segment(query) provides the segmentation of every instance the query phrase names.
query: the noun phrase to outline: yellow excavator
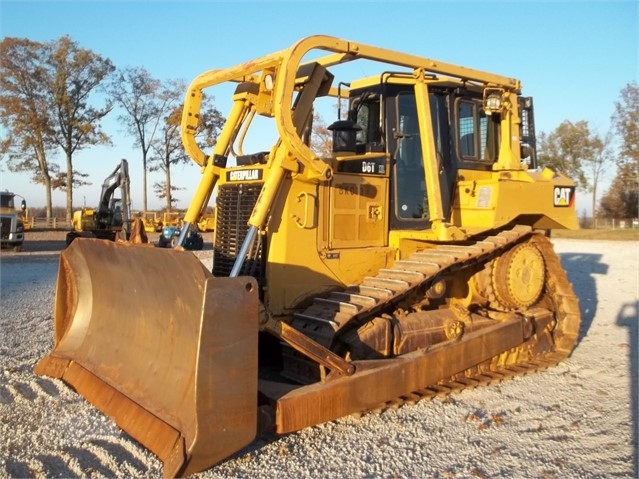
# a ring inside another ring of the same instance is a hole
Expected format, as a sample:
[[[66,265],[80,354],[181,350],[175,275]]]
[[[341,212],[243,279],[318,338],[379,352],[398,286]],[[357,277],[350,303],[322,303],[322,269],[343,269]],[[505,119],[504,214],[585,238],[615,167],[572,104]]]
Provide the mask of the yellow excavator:
[[[126,239],[130,236],[131,217],[130,202],[130,179],[128,171],[128,163],[127,159],[122,159],[112,172],[103,182],[98,208],[83,208],[74,212],[72,220],[73,230],[67,233],[66,240],[67,247],[75,238],[96,238],[114,241],[119,238]],[[120,189],[120,197],[114,197],[115,191]]]
[[[522,96],[520,80],[400,52],[322,35],[304,38],[288,48],[233,67],[206,71],[187,88],[181,128],[183,145],[203,173],[185,217],[184,233],[202,217],[215,190],[216,218],[212,272],[183,247],[184,232],[173,250],[93,239],[78,239],[61,254],[55,305],[55,346],[37,365],[36,373],[62,379],[163,460],[165,477],[184,476],[209,468],[251,442],[262,430],[283,434],[354,413],[377,410],[546,368],[569,356],[577,341],[580,321],[578,301],[547,235],[552,228],[576,228],[575,184],[564,175],[537,165],[532,98]],[[205,152],[196,139],[203,93],[219,86],[234,91],[226,122],[212,151]],[[313,118],[337,108],[337,120],[329,126],[333,150],[322,154],[314,139]]]

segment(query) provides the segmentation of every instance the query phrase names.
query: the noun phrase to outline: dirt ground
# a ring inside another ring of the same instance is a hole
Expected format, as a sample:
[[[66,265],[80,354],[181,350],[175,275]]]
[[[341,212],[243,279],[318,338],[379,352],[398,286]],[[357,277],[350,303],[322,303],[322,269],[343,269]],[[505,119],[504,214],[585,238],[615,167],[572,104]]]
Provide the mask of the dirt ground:
[[[53,253],[58,252],[66,247],[66,240],[67,230],[33,231],[27,230],[25,234],[25,239],[21,251],[17,253],[10,249],[1,249],[0,254],[13,254]],[[204,249],[211,249],[212,237],[212,232],[203,233],[203,237],[205,242]],[[149,241],[156,243],[159,237],[159,233],[147,233]]]
[[[559,239],[552,241],[578,297],[582,322],[577,346],[569,358],[551,369],[497,384],[357,418],[350,416],[275,438],[260,438],[219,464],[194,476],[201,479],[244,478],[394,478],[481,479],[524,478],[557,479],[630,479],[639,477],[639,274],[639,243],[632,241],[591,241]],[[53,310],[58,253],[64,246],[64,232],[42,233],[28,233],[23,252],[1,251],[0,262],[0,478],[105,477],[159,477],[162,473],[162,462],[61,381],[33,374],[34,365],[53,348]]]
[[[33,253],[58,252],[64,249],[67,231],[59,230],[55,230],[53,231],[27,231],[25,234],[25,240],[23,244],[21,253]],[[0,254],[17,254],[10,249],[2,249]]]

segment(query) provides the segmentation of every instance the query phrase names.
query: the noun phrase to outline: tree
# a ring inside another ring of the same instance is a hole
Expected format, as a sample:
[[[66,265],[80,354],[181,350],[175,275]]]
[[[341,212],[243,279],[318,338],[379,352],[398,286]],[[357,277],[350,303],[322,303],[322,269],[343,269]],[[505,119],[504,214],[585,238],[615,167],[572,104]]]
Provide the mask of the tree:
[[[164,171],[164,181],[155,183],[154,188],[157,198],[166,200],[166,209],[170,212],[177,199],[172,195],[178,188],[171,183],[171,167],[179,163],[185,163],[189,160],[181,142],[180,132],[182,105],[174,109],[165,119],[157,139],[152,143],[153,155],[149,158],[152,164],[151,171]]]
[[[635,81],[628,84],[621,90],[619,101],[615,102],[615,110],[611,118],[613,127],[620,140],[619,156],[617,162],[618,167],[617,174],[610,188],[601,200],[599,214],[620,218],[637,218],[639,213],[639,87]]]
[[[619,166],[617,174],[609,189],[602,198],[600,202],[599,216],[615,218],[635,218],[639,217],[639,192],[637,186],[637,179],[635,169],[633,163],[626,163]]]
[[[66,191],[66,220],[71,221],[73,206],[73,186],[77,185],[79,173],[73,170],[73,156],[76,151],[91,145],[109,144],[111,139],[101,130],[100,122],[112,107],[108,101],[103,108],[95,108],[88,103],[90,97],[115,69],[111,61],[89,50],[83,49],[67,35],[46,45],[46,55],[45,59],[48,93],[52,101],[54,119],[53,134],[55,143],[62,149],[66,158],[66,181],[64,187]]]
[[[635,172],[639,169],[639,86],[634,82],[628,84],[621,92],[619,101],[615,103],[615,111],[612,117],[613,126],[622,141],[620,155],[622,164],[628,162],[634,164]]]
[[[589,128],[588,122],[584,120],[573,123],[566,119],[550,134],[541,133],[538,144],[539,150],[539,161],[541,165],[549,167],[572,178],[580,189],[587,190],[590,185],[584,169],[585,162],[592,162],[601,141],[596,135],[592,135]]]
[[[173,109],[165,118],[158,135],[152,144],[152,156],[148,159],[151,166],[150,171],[164,171],[164,181],[155,184],[154,189],[157,197],[166,201],[166,209],[170,211],[173,205],[177,200],[172,193],[180,189],[172,184],[171,169],[175,165],[188,162],[189,158],[182,144],[181,137],[181,122],[183,107],[181,104]],[[196,137],[203,146],[212,148],[215,144],[219,133],[224,123],[225,119],[206,96],[203,96],[202,105],[199,115],[200,119],[196,133]],[[186,86],[178,81],[171,81],[165,91],[167,95],[174,94],[174,99],[181,98]],[[169,104],[175,104],[174,100]]]
[[[179,98],[172,89],[180,88],[179,95],[183,94],[186,89],[182,83],[163,85],[159,80],[152,78],[149,72],[142,68],[124,68],[114,77],[108,88],[108,92],[114,100],[124,111],[118,118],[125,126],[127,133],[135,138],[134,146],[139,147],[142,154],[143,176],[143,209],[147,211],[147,177],[149,152],[164,118],[176,105]]]
[[[43,62],[44,44],[24,39],[7,37],[0,42],[0,124],[8,131],[8,135],[0,143],[0,154],[6,157],[8,168],[15,172],[28,172],[32,174],[32,181],[43,184],[45,188],[45,206],[47,220],[52,217],[52,189],[62,187],[58,180],[59,166],[50,160],[54,145],[50,98],[45,95],[45,84],[46,76]]]
[[[611,144],[611,136],[609,132],[603,139],[595,132],[591,132],[588,122],[584,120],[575,123],[565,120],[550,134],[542,133],[539,138],[539,161],[542,166],[546,166],[566,175],[574,180],[579,189],[592,193],[592,207],[593,215],[596,210],[598,186],[607,168],[612,161]]]
[[[591,143],[593,154],[591,158],[585,158],[585,174],[590,180],[587,190],[592,194],[592,213],[594,217],[596,211],[598,186],[609,166],[613,162],[613,158],[611,150],[612,136],[609,131],[602,140],[597,134],[592,136]]]
[[[311,148],[321,157],[326,158],[330,158],[332,154],[332,133],[328,128],[328,126],[322,117],[316,112],[314,112],[313,117],[311,140]]]
[[[166,203],[165,208],[166,211],[172,211],[176,204],[179,199],[174,195],[179,191],[185,188],[178,187],[170,184],[165,180],[163,181],[158,181],[153,184],[153,190],[157,197],[161,200],[165,200]]]

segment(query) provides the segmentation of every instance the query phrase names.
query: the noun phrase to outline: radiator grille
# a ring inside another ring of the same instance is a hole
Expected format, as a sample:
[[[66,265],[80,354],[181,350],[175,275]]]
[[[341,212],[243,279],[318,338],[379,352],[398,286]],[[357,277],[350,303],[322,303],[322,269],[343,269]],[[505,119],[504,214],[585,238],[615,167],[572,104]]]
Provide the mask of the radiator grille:
[[[229,184],[220,186],[216,201],[216,219],[213,268],[213,274],[218,277],[229,276],[235,262],[236,257],[249,230],[247,223],[262,188],[262,184]],[[265,237],[258,234],[255,242],[249,251],[239,275],[255,277],[260,285],[264,286]]]
[[[2,217],[4,218],[1,218],[1,238],[4,239],[9,239],[9,238],[11,231],[11,218],[6,217]]]

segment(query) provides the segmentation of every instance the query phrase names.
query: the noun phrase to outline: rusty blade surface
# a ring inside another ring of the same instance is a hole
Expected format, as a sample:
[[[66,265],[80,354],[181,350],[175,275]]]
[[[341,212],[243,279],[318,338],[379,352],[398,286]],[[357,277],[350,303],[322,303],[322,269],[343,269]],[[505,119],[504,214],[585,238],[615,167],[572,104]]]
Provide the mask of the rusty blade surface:
[[[338,376],[323,383],[317,383],[294,389],[277,387],[265,381],[260,382],[261,391],[276,401],[276,432],[284,434],[350,414],[369,410],[379,406],[389,400],[431,385],[493,357],[511,348],[521,345],[527,338],[524,318],[514,315],[509,319],[464,335],[461,339],[441,343],[427,349],[414,351],[394,359],[354,361],[356,372],[350,376]]]
[[[164,476],[187,475],[210,467],[250,442],[256,433],[258,302],[257,286],[253,278],[214,278],[192,253],[188,252],[80,238],[61,253],[55,304],[55,345],[51,353],[37,364],[36,373],[61,378],[164,461]]]

